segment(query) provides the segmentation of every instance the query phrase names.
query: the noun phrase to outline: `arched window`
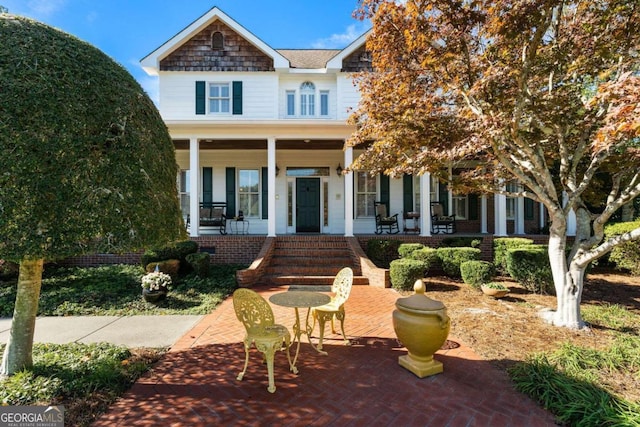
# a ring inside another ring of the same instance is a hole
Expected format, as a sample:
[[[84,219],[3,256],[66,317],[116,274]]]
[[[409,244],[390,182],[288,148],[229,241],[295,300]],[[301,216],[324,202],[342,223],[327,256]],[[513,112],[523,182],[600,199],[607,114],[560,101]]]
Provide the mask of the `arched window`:
[[[300,116],[315,116],[315,85],[311,82],[307,81],[302,83],[300,89]]]
[[[217,50],[223,50],[224,48],[224,37],[222,33],[218,31],[217,31],[212,34],[212,49]]]

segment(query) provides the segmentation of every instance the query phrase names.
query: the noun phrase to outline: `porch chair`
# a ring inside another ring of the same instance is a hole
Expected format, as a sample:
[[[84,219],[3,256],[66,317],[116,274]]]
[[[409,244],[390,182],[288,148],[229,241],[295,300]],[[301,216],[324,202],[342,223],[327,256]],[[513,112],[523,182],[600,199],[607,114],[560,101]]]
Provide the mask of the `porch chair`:
[[[330,320],[331,324],[332,333],[336,333],[334,325],[334,317],[340,321],[341,330],[345,345],[351,345],[346,336],[344,329],[344,323],[345,315],[344,304],[349,297],[353,281],[353,272],[351,268],[345,267],[338,272],[334,279],[331,290],[334,294],[330,302],[322,306],[312,308],[313,324],[312,331],[315,327],[316,320],[319,324],[319,337],[318,350],[322,350],[325,325],[326,321]]]
[[[291,336],[289,331],[285,326],[275,323],[272,308],[264,298],[254,291],[246,288],[238,288],[233,295],[233,303],[236,316],[246,329],[246,334],[244,338],[245,362],[243,371],[237,376],[237,380],[242,381],[248,367],[250,347],[254,343],[257,350],[263,353],[263,360],[266,361],[268,373],[268,391],[273,394],[276,389],[273,370],[275,350],[286,351],[291,372],[296,372],[289,351]]]
[[[226,202],[207,202],[205,203],[200,203],[200,226],[206,226],[217,227],[219,232],[223,235],[227,234],[226,225]]]
[[[448,216],[444,215],[444,207],[442,203],[438,202],[431,202],[431,232],[435,234],[442,233],[452,234],[456,232],[456,223],[455,214],[450,215]]]
[[[381,234],[386,227],[387,231],[387,234],[395,234],[399,232],[398,217],[397,213],[391,216],[388,216],[386,203],[380,202],[374,202],[375,214],[376,227],[375,234]]]

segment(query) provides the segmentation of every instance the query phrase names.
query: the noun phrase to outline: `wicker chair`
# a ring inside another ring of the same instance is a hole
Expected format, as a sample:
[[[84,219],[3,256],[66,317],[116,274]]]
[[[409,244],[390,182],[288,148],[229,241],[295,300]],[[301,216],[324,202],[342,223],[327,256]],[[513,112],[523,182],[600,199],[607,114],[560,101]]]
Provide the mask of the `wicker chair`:
[[[350,343],[346,336],[344,329],[344,323],[345,315],[344,304],[348,298],[352,287],[353,279],[353,272],[351,268],[345,267],[337,273],[334,279],[331,291],[335,293],[330,302],[322,306],[312,308],[312,314],[314,322],[312,329],[315,327],[316,320],[319,324],[319,337],[318,350],[322,350],[325,325],[327,321],[331,322],[332,333],[336,333],[334,325],[334,317],[340,321],[341,331],[345,344],[349,345]]]
[[[273,312],[268,302],[253,290],[241,288],[235,291],[233,295],[233,303],[236,316],[243,324],[246,330],[246,335],[244,339],[245,359],[244,369],[236,378],[242,381],[248,366],[250,348],[252,344],[262,353],[267,364],[268,376],[268,391],[273,394],[276,390],[273,369],[275,351],[280,350],[286,351],[291,372],[297,373],[297,369],[293,365],[289,351],[291,336],[289,330],[283,325],[275,324]]]

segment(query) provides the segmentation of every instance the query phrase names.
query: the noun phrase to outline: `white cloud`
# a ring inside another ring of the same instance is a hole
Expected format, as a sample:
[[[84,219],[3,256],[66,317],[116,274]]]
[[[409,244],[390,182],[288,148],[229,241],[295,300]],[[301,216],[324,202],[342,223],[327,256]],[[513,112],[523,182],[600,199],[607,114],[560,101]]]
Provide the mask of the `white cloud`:
[[[136,78],[138,82],[143,88],[150,98],[158,108],[159,106],[159,82],[157,77],[145,75],[146,76],[139,76]]]
[[[63,8],[66,4],[68,0],[29,0],[27,3],[28,8],[34,13],[38,15],[48,16],[58,11]]]
[[[97,12],[93,11],[91,11],[85,18],[88,23],[93,23],[98,17],[99,16]]]
[[[312,42],[312,47],[316,49],[326,49],[339,48],[341,49],[347,46],[352,42],[363,34],[368,30],[368,26],[365,24],[353,24],[348,26],[345,32],[340,34],[334,34],[327,38],[320,39],[313,43]]]

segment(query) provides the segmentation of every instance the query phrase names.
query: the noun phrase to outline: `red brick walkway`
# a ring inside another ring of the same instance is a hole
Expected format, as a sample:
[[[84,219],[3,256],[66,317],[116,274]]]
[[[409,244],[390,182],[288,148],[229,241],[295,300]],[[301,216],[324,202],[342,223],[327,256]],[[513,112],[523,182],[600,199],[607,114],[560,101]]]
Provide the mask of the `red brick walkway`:
[[[391,317],[398,294],[390,289],[355,286],[345,307],[347,314],[345,328],[352,341],[352,346],[344,346],[340,335],[332,335],[328,327],[325,347],[329,356],[319,355],[303,341],[298,363],[299,375],[290,374],[285,354],[276,352],[275,375],[277,389],[274,394],[268,393],[266,368],[257,352],[251,354],[249,368],[243,381],[235,380],[244,363],[243,336],[245,331],[234,315],[231,299],[227,300],[184,336],[147,376],[142,378],[96,422],[94,426],[267,426],[513,426],[554,426],[553,417],[525,396],[515,390],[506,376],[453,337],[448,338],[461,346],[448,350],[440,350],[435,357],[444,364],[444,373],[421,379],[398,365],[397,357],[406,353],[395,338]],[[293,324],[293,310],[272,305],[277,322],[289,326]],[[256,289],[266,297],[286,288]]]

